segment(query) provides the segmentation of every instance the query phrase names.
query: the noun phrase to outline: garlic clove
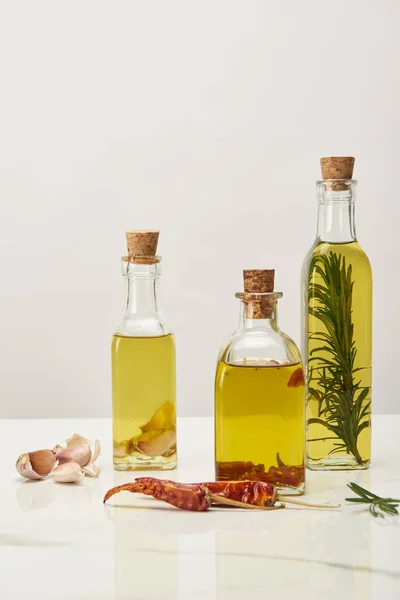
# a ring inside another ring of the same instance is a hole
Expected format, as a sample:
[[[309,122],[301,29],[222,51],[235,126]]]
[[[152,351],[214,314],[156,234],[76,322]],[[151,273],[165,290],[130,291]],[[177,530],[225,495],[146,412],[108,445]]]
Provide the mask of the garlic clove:
[[[92,451],[92,457],[91,462],[93,462],[94,463],[97,459],[99,455],[101,450],[100,442],[97,438],[94,443],[94,447]]]
[[[57,444],[53,450],[55,453],[55,455],[60,464],[64,464],[72,461],[78,463],[82,467],[86,465],[91,461],[92,455],[91,450],[89,445],[76,446],[72,447],[67,447],[65,448]]]
[[[119,443],[115,441],[114,440],[113,449],[113,454],[114,458],[119,458],[124,457],[127,455],[131,455],[134,450],[134,446],[135,440],[128,439],[130,440],[124,440],[123,442]]]
[[[175,428],[176,416],[176,412],[174,404],[168,401],[167,401],[154,413],[149,422],[139,428],[144,433],[159,429],[164,430],[172,430]]]
[[[75,433],[72,437],[66,440],[66,447],[57,446],[53,449],[60,464],[67,464],[72,461],[79,464],[83,471],[83,472],[92,477],[98,477],[100,470],[94,463],[100,453],[101,449],[99,440],[97,438],[94,443],[88,439],[80,435]]]
[[[97,478],[99,476],[100,470],[93,462],[90,462],[89,464],[83,467],[82,468],[83,472],[87,475],[91,477]]]
[[[164,431],[163,429],[156,429],[154,430],[148,431],[144,433],[139,437],[137,441],[141,443],[144,442],[148,442],[158,437],[165,432]]]
[[[137,443],[137,447],[139,451],[149,456],[163,456],[168,455],[176,443],[176,431],[168,430],[161,433],[153,432],[148,432],[142,436]],[[157,433],[157,435],[153,434]]]
[[[89,446],[90,448],[91,443],[92,442],[88,439],[76,433],[74,433],[71,437],[66,440],[66,447],[69,448],[79,447],[84,446],[82,447]]]
[[[72,461],[60,465],[55,468],[52,473],[52,477],[55,482],[62,483],[79,483],[84,477],[84,473],[81,467],[77,462]]]
[[[47,449],[26,453],[19,456],[16,463],[16,467],[19,473],[24,477],[28,479],[42,479],[48,476],[56,464],[56,458],[55,454],[52,450]]]

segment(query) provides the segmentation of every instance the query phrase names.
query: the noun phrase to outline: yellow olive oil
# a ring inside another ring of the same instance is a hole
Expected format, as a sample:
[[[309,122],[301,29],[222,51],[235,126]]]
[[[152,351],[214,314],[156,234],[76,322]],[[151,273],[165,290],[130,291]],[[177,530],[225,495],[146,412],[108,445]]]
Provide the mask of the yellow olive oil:
[[[175,349],[173,336],[170,334],[156,337],[133,337],[114,335],[112,342],[112,376],[114,465],[117,470],[173,469],[176,465]]]
[[[276,484],[281,492],[292,493],[303,493],[305,478],[304,457],[305,435],[305,408],[303,367],[300,362],[293,364],[280,364],[276,361],[249,360],[244,359],[241,363],[232,365],[220,360],[217,369],[215,384],[215,413],[216,479],[256,479]]]
[[[305,284],[304,290],[305,340],[304,357],[307,361],[307,463],[310,468],[322,469],[365,468],[369,465],[371,453],[371,429],[370,425],[372,338],[372,279],[370,263],[365,253],[356,241],[348,243],[318,243],[306,260],[303,280]]]

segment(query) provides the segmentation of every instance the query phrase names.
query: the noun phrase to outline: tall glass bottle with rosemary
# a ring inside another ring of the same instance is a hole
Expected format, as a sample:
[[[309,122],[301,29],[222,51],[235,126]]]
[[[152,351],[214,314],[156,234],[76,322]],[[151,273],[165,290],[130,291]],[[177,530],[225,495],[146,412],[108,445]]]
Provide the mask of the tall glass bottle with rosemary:
[[[122,259],[122,273],[126,280],[126,294],[124,311],[112,341],[112,372],[114,467],[118,470],[153,470],[172,469],[176,467],[176,433],[175,350],[173,337],[160,312],[157,297],[157,286],[160,275],[160,257],[156,255],[159,231],[128,231],[126,235],[128,255]]]
[[[307,398],[307,466],[312,469],[364,469],[369,466],[371,454],[371,373],[372,351],[372,278],[369,260],[356,238],[354,217],[356,182],[353,178],[354,157],[330,157],[321,159],[322,181],[317,181],[318,215],[317,238],[305,260],[302,275],[304,314],[303,356],[306,368]]]
[[[288,494],[300,494],[304,491],[305,479],[304,455],[305,449],[305,405],[303,368],[299,351],[294,342],[278,328],[276,302],[283,294],[274,291],[274,270],[245,270],[244,275],[244,293],[237,293],[236,297],[241,300],[240,324],[238,329],[221,351],[218,362],[215,383],[215,455],[217,480],[255,480],[268,482],[277,485],[280,492]]]

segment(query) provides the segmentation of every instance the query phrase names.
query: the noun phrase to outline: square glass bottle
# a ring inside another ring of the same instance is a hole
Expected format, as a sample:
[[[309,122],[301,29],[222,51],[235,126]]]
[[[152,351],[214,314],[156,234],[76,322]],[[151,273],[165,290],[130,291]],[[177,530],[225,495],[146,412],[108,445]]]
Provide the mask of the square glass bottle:
[[[113,462],[116,470],[157,470],[174,469],[176,465],[176,409],[175,354],[174,338],[160,311],[157,294],[161,258],[156,255],[159,231],[127,231],[128,256],[122,259],[122,273],[126,280],[126,296],[123,314],[112,340],[112,385],[113,407]]]

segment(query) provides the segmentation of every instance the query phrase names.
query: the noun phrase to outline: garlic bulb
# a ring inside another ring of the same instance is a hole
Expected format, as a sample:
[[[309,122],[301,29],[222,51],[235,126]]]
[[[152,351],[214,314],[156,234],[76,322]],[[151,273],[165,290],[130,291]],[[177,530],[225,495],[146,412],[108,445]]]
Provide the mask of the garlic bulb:
[[[96,439],[94,443],[88,439],[80,435],[75,433],[72,437],[66,440],[66,447],[56,446],[54,449],[55,454],[60,464],[67,464],[71,461],[78,463],[86,475],[93,477],[98,477],[100,472],[99,468],[94,464],[101,450],[99,440]]]
[[[85,475],[81,467],[77,462],[71,461],[72,462],[65,463],[58,466],[52,471],[52,475],[53,481],[60,483],[78,483],[82,480]]]
[[[42,479],[46,477],[53,471],[53,477],[54,481],[65,482],[77,482],[81,480],[85,474],[92,477],[98,477],[100,471],[98,467],[94,464],[101,450],[99,440],[95,440],[94,443],[78,434],[73,434],[72,437],[66,440],[66,448],[58,445],[51,450],[41,450],[22,454],[17,460],[16,467],[19,473],[23,476],[29,479]]]
[[[22,454],[17,458],[16,467],[19,473],[24,477],[28,479],[42,479],[48,476],[56,464],[56,456],[52,450],[45,449]]]

